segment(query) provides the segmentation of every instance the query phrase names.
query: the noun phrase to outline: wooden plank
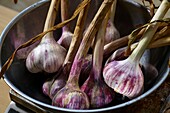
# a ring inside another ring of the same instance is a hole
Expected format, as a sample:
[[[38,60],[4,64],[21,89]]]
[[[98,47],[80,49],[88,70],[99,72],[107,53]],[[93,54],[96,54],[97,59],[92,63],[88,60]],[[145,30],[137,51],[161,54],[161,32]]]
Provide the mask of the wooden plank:
[[[2,31],[11,20],[12,18],[18,14],[19,13],[15,11],[0,5],[0,34]]]
[[[3,30],[12,19],[12,18],[18,14],[19,13],[15,11],[0,5],[0,35]],[[10,102],[9,93],[9,89],[10,89],[4,81],[5,80],[0,80],[0,113],[4,113],[6,109]]]

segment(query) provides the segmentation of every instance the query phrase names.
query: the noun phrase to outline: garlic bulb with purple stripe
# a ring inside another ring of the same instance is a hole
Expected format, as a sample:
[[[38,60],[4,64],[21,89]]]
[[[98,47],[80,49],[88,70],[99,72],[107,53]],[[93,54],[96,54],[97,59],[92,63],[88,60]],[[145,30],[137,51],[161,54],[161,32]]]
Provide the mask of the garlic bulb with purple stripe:
[[[28,55],[26,61],[26,66],[29,71],[33,73],[37,73],[43,71],[50,73],[52,73],[56,72],[60,68],[64,61],[66,54],[66,49],[59,45],[55,40],[53,36],[53,32],[49,32],[44,36],[38,46],[33,49]],[[55,6],[58,5],[56,0],[52,0],[50,6],[47,16],[44,28],[44,31],[48,30],[49,28],[53,26],[55,21],[56,15]]]

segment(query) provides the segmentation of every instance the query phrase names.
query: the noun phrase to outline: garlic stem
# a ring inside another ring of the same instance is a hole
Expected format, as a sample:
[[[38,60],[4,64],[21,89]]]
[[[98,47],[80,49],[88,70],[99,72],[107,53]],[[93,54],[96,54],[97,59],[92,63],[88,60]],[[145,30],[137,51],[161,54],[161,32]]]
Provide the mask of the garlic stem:
[[[109,43],[104,46],[104,56],[105,58],[108,57],[109,54],[113,52],[117,49],[119,48],[127,45],[129,40],[129,35],[122,37],[115,40]],[[142,29],[137,35],[136,39],[142,38],[140,37],[142,36],[144,31],[146,30],[144,29]]]
[[[93,38],[101,24],[103,19],[104,19],[105,16],[108,11],[108,9],[109,11],[114,0],[104,0],[98,11],[90,24],[84,36],[80,46],[74,60],[70,73],[68,81],[72,83],[74,83],[78,85],[79,77],[81,71],[82,63],[83,65],[83,60],[85,57],[91,45],[91,43],[93,39]]]
[[[109,43],[104,46],[104,57],[108,56],[108,55],[114,51],[119,48],[127,45],[128,43],[128,36],[124,36],[124,37],[117,39]]]
[[[58,41],[56,42],[59,44],[64,47],[64,48],[68,50],[69,47],[72,39],[73,34],[70,30],[69,27],[69,23],[67,24],[66,25],[62,27],[62,34]],[[70,1],[66,0],[61,0],[61,21],[63,22],[68,19],[68,14],[69,8],[68,10],[69,3],[68,2]]]
[[[58,0],[51,0],[51,2],[47,15],[44,27],[44,31],[43,29],[44,33],[46,31],[53,26],[54,26],[54,24],[56,17],[57,13],[56,10],[53,9],[57,6],[58,6],[57,1],[60,1]],[[49,35],[53,34],[54,33],[50,32],[46,34],[51,34]],[[44,36],[42,40],[45,38]],[[50,37],[51,37],[52,36],[50,36]]]
[[[156,48],[165,46],[169,46],[170,44],[170,36],[165,36],[167,37],[163,37],[150,43],[147,48]],[[131,46],[132,50],[137,47],[138,43],[135,43]]]
[[[103,57],[104,47],[104,43],[105,39],[104,39],[106,31],[107,23],[109,18],[109,14],[111,13],[108,12],[101,25],[99,30],[97,34],[97,36],[95,40],[95,44],[93,54],[93,69],[95,73],[94,73],[94,77],[96,80],[100,78],[101,78],[101,73],[102,67]]]
[[[170,34],[170,26],[167,25],[165,26],[158,32],[154,35],[154,39],[152,40],[156,40],[162,37],[166,36]]]
[[[139,43],[137,47],[128,58],[132,59],[134,61],[139,61],[145,50],[149,44],[152,39],[152,38],[154,35],[160,23],[156,22],[152,24],[147,27],[145,32],[143,36],[142,35],[142,39]],[[162,19],[168,10],[170,6],[170,4],[168,0],[163,0],[160,6],[152,19],[151,22],[153,22],[153,21]]]
[[[66,0],[61,0],[61,20],[62,22],[68,19],[68,2],[70,1]],[[62,29],[62,31],[69,31],[69,24],[65,25]]]
[[[89,6],[88,4],[83,11],[81,11],[77,20],[76,26],[74,32],[70,46],[66,56],[65,60],[63,64],[64,65],[68,63],[71,63],[71,65],[73,61],[79,47],[83,37],[82,34],[84,28],[86,17],[87,19],[87,15]]]
[[[114,0],[113,5],[112,3],[111,12],[110,19],[114,24],[115,16],[116,8],[117,0]]]
[[[168,37],[164,37],[162,38],[157,40],[150,43],[148,48],[155,48],[165,46],[169,46],[170,44],[170,36],[166,36]]]

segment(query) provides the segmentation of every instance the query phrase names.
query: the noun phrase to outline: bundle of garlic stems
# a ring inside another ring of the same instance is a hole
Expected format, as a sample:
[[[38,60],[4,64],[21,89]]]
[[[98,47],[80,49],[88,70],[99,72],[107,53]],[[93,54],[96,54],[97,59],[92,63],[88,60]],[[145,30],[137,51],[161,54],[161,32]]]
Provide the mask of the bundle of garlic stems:
[[[54,106],[64,107],[74,109],[88,109],[89,107],[89,100],[86,94],[82,91],[81,91],[78,83],[82,65],[83,63],[83,61],[91,45],[93,38],[101,24],[107,12],[111,7],[111,3],[112,4],[114,0],[104,0],[101,5],[99,9],[89,26],[87,31],[84,36],[80,46],[79,47],[78,51],[74,59],[69,76],[68,80],[66,84],[55,96],[52,101]],[[69,100],[71,101],[66,101]],[[75,101],[72,101],[73,100]]]
[[[160,25],[161,24],[158,29],[159,29],[154,35],[154,36],[148,47],[149,48],[156,48],[164,46],[170,45],[169,39],[170,33],[169,24],[166,24],[170,21],[169,20],[164,22],[164,20],[167,20],[165,19],[163,20],[161,20],[161,21]],[[109,43],[104,46],[104,57],[106,58],[113,52],[117,49],[121,47],[123,47],[127,46],[129,40],[129,36],[133,33],[133,31],[130,35],[124,36]],[[138,32],[136,34],[136,41],[137,39],[138,41],[141,38],[145,30],[145,28],[142,29]],[[133,47],[133,48],[131,47],[132,50],[130,51],[132,51],[137,43],[136,44],[137,41],[135,43],[135,45],[132,45]],[[132,44],[135,42],[133,41],[130,45]],[[148,24],[149,25],[148,23],[144,25],[144,26]],[[134,32],[136,30],[135,28]],[[128,47],[127,48],[128,50]]]
[[[55,94],[65,85],[71,68],[73,60],[76,54],[81,41],[83,36],[82,35],[82,31],[83,33],[84,26],[88,11],[89,5],[79,14],[79,15],[76,25],[74,32],[70,46],[65,59],[63,64],[59,71],[58,71],[56,76],[53,77],[52,81],[53,81],[50,87],[50,91],[49,92],[51,93],[49,93],[51,100]],[[50,82],[49,80],[48,82]]]
[[[149,5],[150,9],[149,7],[151,17],[153,17],[155,9],[155,5],[153,1],[154,0],[142,0],[142,1],[145,7],[145,1],[149,2],[150,6]]]
[[[80,36],[76,36],[80,38],[76,39],[78,40],[74,39],[73,41],[74,41],[72,44],[72,48],[71,46],[68,52],[64,63],[63,64],[62,69],[61,67],[57,74],[58,75],[54,76],[51,80],[48,80],[44,83],[42,88],[44,93],[50,97],[52,99],[55,94],[64,86],[67,80],[67,77],[71,67],[72,61],[79,46],[81,40]],[[81,22],[77,22],[77,25],[75,29],[75,33],[73,34],[77,33],[81,34],[82,29],[84,25],[80,26],[81,24],[79,23]],[[66,10],[66,7],[68,10],[68,3],[63,1],[63,3],[61,0],[61,9],[64,9]],[[65,11],[61,10],[61,14],[64,14],[61,17],[65,18],[67,16],[65,12],[67,11]],[[110,12],[112,13],[116,13],[115,12],[115,8],[113,8],[114,5],[115,7],[115,0],[113,5],[112,4],[112,10],[114,10],[114,11]],[[86,17],[86,13],[83,18],[85,21]],[[114,14],[111,14],[112,17],[110,18],[114,18]],[[68,27],[66,26],[65,26],[63,27]],[[74,35],[75,38],[76,35]],[[72,51],[70,50],[71,48],[72,50]],[[76,30],[81,30],[79,31]],[[80,18],[82,18],[81,16]],[[70,38],[69,36],[68,38]],[[79,18],[78,20],[79,21]],[[78,43],[75,43],[76,42]],[[68,60],[69,59],[71,60]]]
[[[116,92],[121,94],[129,98],[134,98],[142,93],[143,91],[144,80],[142,71],[139,64],[139,61],[145,50],[149,44],[153,37],[160,23],[158,22],[154,22],[156,23],[153,23],[147,27],[143,36],[138,45],[127,59],[117,61],[115,60],[109,63],[105,66],[103,71],[103,75],[105,82],[109,87],[113,88]],[[168,0],[163,0],[161,4],[151,21],[151,22],[162,19],[168,10],[170,6],[170,4]]]

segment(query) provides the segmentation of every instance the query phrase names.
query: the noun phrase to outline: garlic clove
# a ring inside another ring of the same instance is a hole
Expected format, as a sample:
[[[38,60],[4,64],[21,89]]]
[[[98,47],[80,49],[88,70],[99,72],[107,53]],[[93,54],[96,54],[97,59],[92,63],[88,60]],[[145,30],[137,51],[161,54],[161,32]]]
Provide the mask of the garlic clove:
[[[133,98],[141,94],[142,90],[143,90],[144,80],[143,74],[141,69],[138,63],[131,61],[128,59],[121,61],[114,61],[107,64],[104,69],[103,72],[104,82],[105,80],[106,84],[115,90],[115,92],[117,92],[126,96],[129,98]]]
[[[79,90],[76,90],[72,88],[68,88],[68,86],[66,86],[60,90],[52,100],[52,105],[65,108],[74,109],[88,109],[89,107],[89,101],[87,95],[83,92]]]

